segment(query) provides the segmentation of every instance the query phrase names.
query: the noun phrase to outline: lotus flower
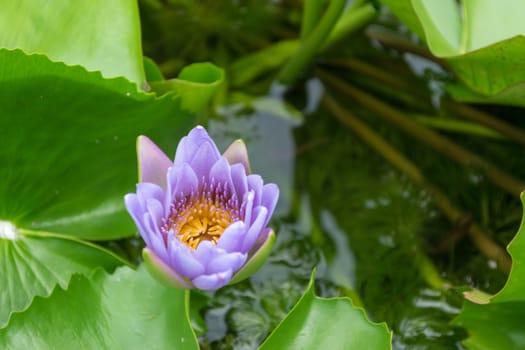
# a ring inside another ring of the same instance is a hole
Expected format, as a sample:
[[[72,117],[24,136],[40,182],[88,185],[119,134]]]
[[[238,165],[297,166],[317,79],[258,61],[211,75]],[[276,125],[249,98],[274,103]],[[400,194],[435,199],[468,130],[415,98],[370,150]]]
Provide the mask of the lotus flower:
[[[136,193],[125,195],[125,204],[146,244],[142,254],[147,267],[153,275],[163,281],[180,288],[196,288],[204,290],[215,290],[228,284],[237,282],[247,277],[257,270],[268,256],[275,239],[274,233],[267,225],[276,205],[279,193],[278,187],[274,184],[264,184],[260,175],[250,174],[246,147],[241,140],[236,141],[221,155],[217,147],[204,128],[198,125],[179,142],[173,163],[148,137],[139,136],[137,143],[139,167],[139,181]]]

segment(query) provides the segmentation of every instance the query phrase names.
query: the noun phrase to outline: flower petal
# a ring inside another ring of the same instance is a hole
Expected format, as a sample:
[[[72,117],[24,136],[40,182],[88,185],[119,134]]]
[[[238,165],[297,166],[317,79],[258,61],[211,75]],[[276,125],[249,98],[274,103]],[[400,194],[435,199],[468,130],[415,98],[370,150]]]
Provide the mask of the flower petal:
[[[168,183],[168,186],[165,205],[167,211],[169,211],[169,207],[176,199],[189,195],[189,194],[198,190],[199,184],[197,177],[195,173],[187,163],[184,163],[183,165],[171,167],[168,171],[167,179]],[[168,215],[168,212],[165,213]]]
[[[179,165],[183,163],[189,163],[191,162],[202,145],[206,143],[210,146],[215,159],[213,163],[221,156],[215,144],[208,134],[206,130],[201,126],[197,126],[190,131],[188,135],[182,138],[178,145],[175,156],[174,164]]]
[[[248,185],[249,189],[254,191],[254,206],[256,206],[260,205],[262,197],[262,193],[263,181],[260,175],[254,174],[252,174],[247,176]]]
[[[183,276],[191,279],[195,277],[204,273],[205,269],[203,265],[196,259],[191,251],[178,240],[179,239],[174,237],[169,239],[168,248],[168,253],[170,264],[176,272]]]
[[[145,232],[140,232],[147,245],[147,247],[152,249],[163,261],[168,262],[167,249],[164,240],[163,236],[160,231],[157,225],[149,212],[146,212],[143,217]]]
[[[217,243],[217,247],[223,249],[228,253],[236,251],[240,251],[242,244],[243,238],[242,238],[246,231],[247,227],[245,223],[241,221],[237,221],[226,228],[219,239]]]
[[[250,169],[249,160],[247,149],[245,143],[240,139],[233,142],[227,149],[223,154],[223,155],[228,161],[231,165],[239,163],[243,165],[247,172],[250,173]]]
[[[246,171],[242,164],[235,164],[231,166],[231,174],[232,180],[237,196],[238,201],[241,202],[244,196],[244,194],[248,191],[248,187]]]
[[[192,283],[198,288],[204,290],[208,290],[210,291],[218,289],[226,285],[230,280],[232,276],[232,270],[230,269],[219,273],[206,275],[202,275],[192,280]]]
[[[145,265],[152,276],[158,280],[163,283],[177,288],[188,289],[194,287],[180,275],[179,275],[159,258],[153,251],[147,248],[144,248],[142,253]]]
[[[209,175],[209,179],[214,182],[218,184],[225,184],[228,189],[230,194],[235,194],[235,189],[233,185],[231,174],[230,166],[227,160],[222,156],[213,166],[210,171]]]
[[[267,208],[268,212],[266,220],[263,226],[266,226],[272,215],[276,206],[279,196],[279,187],[275,184],[271,183],[263,186],[262,193],[261,205]]]
[[[244,211],[243,216],[244,221],[247,225],[251,225],[253,207],[254,207],[253,203],[254,195],[253,191],[250,191],[245,193],[242,204],[242,207],[244,207]]]
[[[160,227],[161,224],[162,226],[162,220],[164,216],[164,209],[161,203],[156,199],[152,198],[148,198],[146,203],[147,209],[151,216],[156,226],[156,227]]]
[[[145,229],[143,221],[143,217],[144,211],[139,202],[139,198],[136,194],[132,193],[133,194],[127,194],[124,198],[125,206],[127,210],[130,214],[136,225],[140,233],[141,232],[145,232]]]
[[[242,245],[241,252],[249,252],[253,247],[264,227],[264,224],[266,220],[268,211],[264,206],[259,206],[255,208],[254,213],[256,217],[253,223],[247,232],[244,238]]]
[[[139,168],[139,181],[155,183],[163,188],[166,188],[166,172],[168,168],[172,163],[168,157],[146,136],[139,136],[137,140],[137,149]]]
[[[214,258],[219,254],[225,250],[216,247],[215,244],[210,241],[205,240],[205,241],[200,242],[197,248],[194,252],[196,258],[199,262],[205,266],[207,266],[210,260]]]
[[[191,167],[194,171],[200,181],[203,179],[208,179],[210,171],[213,166],[220,158],[216,153],[216,148],[209,143],[203,143],[199,148],[194,157],[189,163]]]
[[[270,254],[272,248],[275,241],[275,236],[274,231],[269,229],[263,233],[265,238],[256,249],[251,257],[241,269],[235,273],[229,283],[230,284],[237,283],[245,279],[255,273],[264,263],[267,259]]]
[[[157,200],[162,203],[165,196],[163,188],[156,184],[145,182],[141,182],[143,183],[138,183],[136,187],[138,196],[141,201],[141,205],[146,208],[147,199],[152,198]]]
[[[206,268],[206,273],[210,274],[223,272],[229,270],[229,269],[234,272],[238,270],[245,262],[247,258],[247,254],[244,254],[237,252],[233,253],[228,253],[222,254],[211,260]]]

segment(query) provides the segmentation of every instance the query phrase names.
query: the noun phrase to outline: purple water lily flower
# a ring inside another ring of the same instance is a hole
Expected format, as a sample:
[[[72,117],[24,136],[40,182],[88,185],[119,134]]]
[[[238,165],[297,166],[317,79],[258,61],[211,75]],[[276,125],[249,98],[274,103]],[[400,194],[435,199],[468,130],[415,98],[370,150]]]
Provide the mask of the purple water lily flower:
[[[276,205],[279,193],[278,187],[274,184],[264,184],[260,175],[250,174],[248,157],[245,145],[241,140],[235,141],[222,156],[211,138],[203,127],[197,126],[180,140],[173,163],[148,137],[140,136],[137,143],[140,181],[137,185],[137,192],[125,195],[125,204],[146,244],[143,253],[144,261],[154,276],[181,288],[198,288],[204,290],[215,290],[228,284],[237,282],[249,276],[259,268],[267,257],[275,239],[274,233],[267,225]]]

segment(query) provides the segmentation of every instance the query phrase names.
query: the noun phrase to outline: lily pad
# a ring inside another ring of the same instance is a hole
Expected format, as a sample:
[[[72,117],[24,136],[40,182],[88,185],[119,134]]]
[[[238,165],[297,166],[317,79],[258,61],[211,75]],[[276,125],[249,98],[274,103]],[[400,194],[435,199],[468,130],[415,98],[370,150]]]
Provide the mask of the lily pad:
[[[65,62],[70,65],[81,65],[90,71],[101,71],[104,77],[124,77],[140,86],[145,80],[142,57],[140,26],[137,2],[125,0],[103,0],[81,1],[57,0],[22,0],[18,1],[3,1],[0,13],[0,48],[21,49],[27,53],[45,54],[53,61]]]
[[[314,271],[310,280],[307,290],[290,312],[269,336],[261,346],[260,350],[273,349],[371,349],[391,349],[391,335],[385,323],[377,324],[373,323],[368,320],[363,309],[354,307],[349,298],[319,298],[314,293]]]
[[[445,59],[467,88],[471,90],[475,102],[484,97],[489,98],[491,103],[504,103],[525,106],[525,69],[522,58],[525,54],[525,23],[522,18],[522,14],[525,10],[525,2],[518,0],[493,1],[489,0],[464,0],[459,3],[454,0],[382,0],[407,26],[426,41],[431,51],[435,56]],[[467,101],[470,94],[462,93],[460,98]]]
[[[0,178],[0,220],[9,221],[21,228],[67,234],[87,239],[111,239],[136,234],[136,228],[123,206],[123,194],[133,191],[137,181],[135,141],[138,135],[145,134],[165,149],[175,149],[180,137],[186,133],[193,121],[192,111],[184,109],[182,97],[172,95],[163,97],[136,91],[135,85],[122,78],[104,79],[98,72],[88,72],[82,67],[53,62],[41,55],[28,55],[18,50],[0,50],[0,143]],[[192,91],[197,95],[204,91],[210,96],[210,85],[202,83]],[[200,97],[199,103],[202,107],[207,101]]]
[[[91,278],[80,275],[74,275],[67,291],[57,287],[49,298],[37,298],[26,312],[13,315],[8,328],[0,330],[0,349],[68,349],[74,346],[80,349],[175,349],[187,350],[199,349],[195,335],[190,326],[187,305],[189,299],[186,291],[166,287],[152,279],[142,266],[136,271],[124,266],[111,275],[100,269]]]
[[[70,238],[47,234],[27,232],[14,233],[13,239],[0,239],[0,283],[2,287],[2,293],[0,293],[0,328],[5,327],[12,312],[19,312],[25,310],[36,296],[49,296],[57,284],[62,288],[66,288],[73,274],[82,273],[86,274],[91,272],[99,266],[111,271],[124,262],[111,253],[91,244]]]
[[[464,343],[471,349],[525,349],[525,329],[523,325],[525,317],[525,213],[520,228],[516,236],[510,244],[508,250],[512,258],[512,269],[506,284],[500,292],[490,298],[478,297],[478,293],[467,293],[467,297],[472,301],[465,301],[463,309],[459,316],[454,320],[454,324],[466,327],[470,337]],[[521,199],[525,209],[525,194],[522,192]]]

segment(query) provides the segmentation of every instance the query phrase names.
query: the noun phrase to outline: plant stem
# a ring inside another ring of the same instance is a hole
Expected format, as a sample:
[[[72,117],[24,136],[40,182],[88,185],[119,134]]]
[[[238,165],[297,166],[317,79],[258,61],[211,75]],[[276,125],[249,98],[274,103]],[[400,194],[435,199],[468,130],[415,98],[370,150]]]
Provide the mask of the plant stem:
[[[524,131],[497,118],[465,104],[457,103],[448,99],[444,104],[444,107],[466,119],[473,121],[486,126],[495,131],[497,131],[508,138],[517,142],[525,146],[525,133]]]
[[[522,191],[525,190],[525,184],[518,179],[508,174],[488,161],[467,150],[434,131],[420,124],[413,121],[401,112],[383,102],[375,97],[348,84],[336,77],[323,71],[318,71],[318,75],[328,84],[338,89],[339,91],[377,113],[378,116],[394,124],[413,137],[418,139],[429,145],[439,152],[447,156],[458,163],[465,166],[472,166],[481,169],[492,182],[509,193],[519,198]]]
[[[292,85],[301,73],[308,65],[312,60],[316,53],[330,33],[336,23],[342,12],[346,3],[346,0],[331,0],[330,4],[320,22],[310,34],[310,35],[302,40],[298,49],[278,74],[277,79],[279,82],[285,85]]]
[[[455,102],[449,99],[443,99],[443,107],[452,113],[457,115],[463,118],[485,126],[494,131],[495,131],[509,139],[519,143],[525,146],[525,132],[491,115],[465,104]],[[335,66],[346,68],[361,73],[390,86],[398,90],[402,90],[407,92],[419,99],[428,99],[427,95],[423,93],[421,89],[414,89],[412,85],[406,80],[374,66],[356,59],[348,59],[344,60],[336,60],[329,62]]]
[[[366,3],[361,6],[357,6],[358,0],[352,4],[352,5],[341,17],[337,22],[323,46],[322,45],[321,51],[325,51],[336,44],[341,40],[375,18],[378,13],[372,4]]]
[[[310,34],[317,24],[321,15],[323,5],[323,1],[319,0],[304,0],[304,4],[303,9],[301,27],[301,38],[304,39]]]
[[[339,105],[331,96],[325,96],[323,99],[324,106],[357,135],[400,171],[406,174],[413,183],[425,189],[432,197],[435,203],[451,222],[455,223],[461,218],[466,215],[452,203],[443,191],[428,181],[417,166],[408,159],[400,152],[389,144],[379,135],[353,114]],[[507,273],[510,271],[511,261],[506,251],[502,248],[494,241],[477,225],[473,223],[469,227],[469,236],[478,249],[489,258],[497,262],[499,268]],[[439,281],[439,274],[433,272],[431,267],[427,264],[421,269],[429,269],[424,276],[430,276],[432,280],[428,281],[430,285],[440,284],[444,285],[444,282]]]
[[[414,44],[412,41],[396,32],[381,26],[376,25],[368,28],[367,27],[366,34],[370,39],[379,41],[382,44],[400,51],[409,52],[433,61],[444,67],[448,66],[447,62],[435,56],[425,47]]]

